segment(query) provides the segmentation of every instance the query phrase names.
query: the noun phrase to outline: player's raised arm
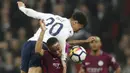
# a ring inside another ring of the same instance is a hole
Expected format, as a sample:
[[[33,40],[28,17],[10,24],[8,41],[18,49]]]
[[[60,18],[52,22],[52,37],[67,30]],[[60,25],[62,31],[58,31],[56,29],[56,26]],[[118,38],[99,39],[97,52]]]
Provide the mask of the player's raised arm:
[[[42,42],[46,28],[45,27],[45,23],[43,23],[40,19],[40,25],[42,30],[38,39],[35,46],[35,53],[40,53],[42,56],[44,52],[44,50],[42,49],[42,45],[43,41]]]
[[[18,7],[20,10],[21,11],[28,16],[31,17],[38,19],[43,19],[47,17],[48,17],[49,14],[49,16],[53,14],[50,14],[38,12],[32,9],[28,8],[27,9],[25,5],[22,1],[18,1],[18,3],[17,1]]]
[[[42,68],[40,66],[40,57],[42,56],[38,56],[40,55],[38,54],[43,55],[44,51],[43,49],[42,51],[42,42],[46,28],[45,29],[45,24],[46,23],[42,22],[42,20],[40,20],[40,25],[42,30],[38,39],[35,46],[35,56],[34,54],[29,63],[29,68],[30,66],[28,73],[42,73]]]

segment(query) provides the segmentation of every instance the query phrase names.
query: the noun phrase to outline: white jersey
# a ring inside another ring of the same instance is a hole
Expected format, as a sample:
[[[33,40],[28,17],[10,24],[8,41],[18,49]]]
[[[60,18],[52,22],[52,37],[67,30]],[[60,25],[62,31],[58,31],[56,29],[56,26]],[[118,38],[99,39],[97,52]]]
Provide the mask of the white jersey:
[[[50,14],[38,12],[28,8],[22,7],[18,8],[25,14],[30,17],[37,18],[35,19],[40,19],[44,21],[46,25],[47,31],[46,29],[45,34],[43,40],[45,43],[49,38],[54,37],[58,39],[61,45],[62,49],[62,60],[66,60],[67,54],[65,52],[66,40],[73,35],[73,30],[71,26],[70,20],[66,18],[61,17],[57,15]],[[28,40],[32,41],[37,41],[39,37],[41,30],[41,28],[37,29],[39,30],[34,34],[35,35]]]

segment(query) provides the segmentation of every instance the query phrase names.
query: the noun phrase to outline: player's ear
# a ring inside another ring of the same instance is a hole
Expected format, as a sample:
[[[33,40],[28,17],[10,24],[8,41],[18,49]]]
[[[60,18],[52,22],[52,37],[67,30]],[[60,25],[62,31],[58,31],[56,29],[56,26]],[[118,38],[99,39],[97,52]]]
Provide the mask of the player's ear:
[[[100,45],[102,48],[102,44],[100,40]]]

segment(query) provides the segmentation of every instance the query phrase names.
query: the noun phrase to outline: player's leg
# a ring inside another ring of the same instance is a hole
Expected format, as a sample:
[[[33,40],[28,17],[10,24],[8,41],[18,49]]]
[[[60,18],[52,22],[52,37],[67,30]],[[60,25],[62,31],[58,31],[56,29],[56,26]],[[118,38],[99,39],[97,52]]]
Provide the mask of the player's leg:
[[[21,51],[21,73],[27,73],[29,68],[29,64],[30,58],[35,52],[35,45],[36,41],[27,41],[23,46],[23,47]],[[44,42],[43,45],[44,50],[48,50],[48,48]]]
[[[28,73],[42,73],[42,68],[40,67],[30,67]]]
[[[27,73],[29,68],[29,63],[32,52],[33,51],[35,47],[35,43],[37,42],[33,41],[27,41],[23,46],[21,52],[21,72],[23,73]]]
[[[29,65],[29,69],[28,73],[42,73],[41,62],[41,58],[40,54],[37,53],[33,55],[30,60]]]

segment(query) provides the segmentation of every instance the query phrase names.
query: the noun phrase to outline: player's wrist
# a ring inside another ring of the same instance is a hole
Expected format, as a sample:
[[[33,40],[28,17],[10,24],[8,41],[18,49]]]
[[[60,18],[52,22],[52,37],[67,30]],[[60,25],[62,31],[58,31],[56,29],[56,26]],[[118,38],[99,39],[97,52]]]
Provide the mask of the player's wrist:
[[[19,8],[20,7],[25,7],[25,4],[23,2],[19,1],[17,3]]]
[[[46,31],[46,27],[44,26],[46,26],[44,22],[44,21],[41,20],[39,21],[42,31]]]
[[[46,28],[43,29],[42,27],[42,32],[45,32],[46,30]]]

